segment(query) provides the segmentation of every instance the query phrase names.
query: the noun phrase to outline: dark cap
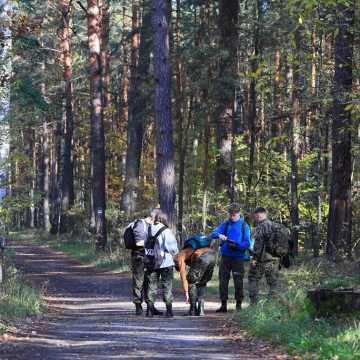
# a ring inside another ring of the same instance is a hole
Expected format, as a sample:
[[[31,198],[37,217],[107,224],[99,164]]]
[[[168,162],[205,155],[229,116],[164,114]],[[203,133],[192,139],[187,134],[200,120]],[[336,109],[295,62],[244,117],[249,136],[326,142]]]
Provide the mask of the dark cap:
[[[257,207],[254,212],[254,214],[263,213],[267,213],[267,210],[265,208],[261,207]]]
[[[236,213],[240,213],[241,209],[239,204],[237,203],[233,203],[229,206],[228,211],[228,213],[231,214]]]

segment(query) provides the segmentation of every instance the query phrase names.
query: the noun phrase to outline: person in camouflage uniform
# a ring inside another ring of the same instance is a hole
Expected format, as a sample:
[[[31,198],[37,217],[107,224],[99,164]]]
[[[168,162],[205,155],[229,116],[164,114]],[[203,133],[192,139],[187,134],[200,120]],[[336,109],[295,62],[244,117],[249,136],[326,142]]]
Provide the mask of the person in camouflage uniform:
[[[266,280],[269,287],[269,297],[274,296],[277,287],[279,268],[279,258],[274,257],[266,251],[266,242],[269,241],[273,231],[273,223],[268,218],[266,209],[259,207],[254,211],[254,215],[256,226],[253,231],[253,237],[255,241],[252,260],[250,264],[249,275],[248,274],[249,290],[250,302],[252,305],[257,303],[258,299],[258,285],[261,278],[265,275]]]
[[[190,308],[187,315],[193,316],[191,315],[204,316],[204,308],[206,289],[206,284],[211,280],[215,264],[215,251],[209,247],[205,247],[194,250],[191,246],[184,247],[174,258],[175,268],[179,271],[182,287],[185,294],[185,299],[187,303],[190,303]]]

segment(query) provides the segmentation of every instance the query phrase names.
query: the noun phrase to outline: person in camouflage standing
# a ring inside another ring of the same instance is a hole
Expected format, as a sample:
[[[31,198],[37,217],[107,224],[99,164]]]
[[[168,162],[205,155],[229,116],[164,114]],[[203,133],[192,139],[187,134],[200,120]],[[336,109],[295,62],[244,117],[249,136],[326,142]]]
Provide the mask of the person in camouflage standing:
[[[256,225],[253,231],[253,237],[255,241],[252,260],[251,260],[248,278],[249,286],[249,290],[250,304],[255,305],[258,300],[258,285],[261,278],[265,275],[267,283],[269,287],[269,297],[273,297],[276,291],[278,281],[279,265],[279,258],[272,256],[267,250],[267,244],[270,240],[273,232],[273,223],[268,218],[267,210],[259,206],[254,212],[254,217]]]

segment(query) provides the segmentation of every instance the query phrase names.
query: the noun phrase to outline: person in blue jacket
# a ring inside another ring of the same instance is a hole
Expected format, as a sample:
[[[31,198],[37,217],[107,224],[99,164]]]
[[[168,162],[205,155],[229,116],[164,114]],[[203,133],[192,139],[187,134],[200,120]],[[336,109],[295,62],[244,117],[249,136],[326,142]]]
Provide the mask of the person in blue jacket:
[[[249,261],[249,255],[247,250],[250,248],[250,227],[240,215],[240,206],[235,203],[229,206],[229,219],[228,219],[217,227],[211,234],[212,238],[220,240],[220,253],[221,257],[219,269],[219,290],[221,303],[221,307],[216,312],[227,312],[228,288],[231,272],[232,274],[235,288],[236,310],[240,312],[242,303],[244,296],[243,286],[244,270],[244,261]]]

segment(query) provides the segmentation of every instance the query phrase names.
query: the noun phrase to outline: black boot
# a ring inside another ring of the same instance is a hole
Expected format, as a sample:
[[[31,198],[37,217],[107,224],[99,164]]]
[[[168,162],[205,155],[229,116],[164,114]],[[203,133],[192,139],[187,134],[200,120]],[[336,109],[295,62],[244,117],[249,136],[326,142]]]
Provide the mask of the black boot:
[[[196,303],[192,302],[191,301],[189,311],[183,315],[187,316],[194,316],[196,313]]]
[[[166,304],[166,315],[164,316],[169,317],[173,317],[172,304]]]
[[[257,301],[258,302],[256,297],[250,297],[250,306],[254,306],[257,305]]]
[[[227,313],[227,302],[226,300],[221,302],[221,307],[215,311],[218,313]]]
[[[152,318],[154,315],[154,305],[152,304],[147,304],[147,309],[146,316]]]
[[[240,301],[236,301],[236,311],[241,311],[242,307],[241,309],[242,302]]]
[[[143,314],[143,309],[141,304],[140,303],[136,303],[135,306],[136,306],[135,315],[140,316]]]
[[[197,304],[197,308],[196,315],[199,316],[205,316],[204,309],[204,303],[205,303],[203,299],[201,300],[199,300]]]
[[[159,309],[154,308],[156,307],[154,305],[153,311],[153,315],[158,316],[162,316],[163,314],[163,312],[158,310]]]

